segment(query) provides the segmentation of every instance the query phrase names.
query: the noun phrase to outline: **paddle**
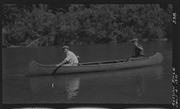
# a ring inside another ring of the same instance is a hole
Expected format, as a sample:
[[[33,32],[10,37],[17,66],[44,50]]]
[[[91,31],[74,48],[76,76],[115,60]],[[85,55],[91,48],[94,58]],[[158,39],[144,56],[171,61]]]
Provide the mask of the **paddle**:
[[[53,71],[51,75],[54,75],[61,66],[61,65],[57,67],[53,70]]]
[[[61,61],[61,65],[55,68],[52,73],[51,75],[54,75],[61,66],[67,62],[65,59],[62,63]],[[78,55],[77,58],[80,58]]]
[[[132,56],[128,58],[123,62],[126,62],[130,60],[128,59],[131,59],[134,53],[134,52],[133,50]]]
[[[128,60],[132,57],[128,58],[123,62],[125,62],[130,61]]]

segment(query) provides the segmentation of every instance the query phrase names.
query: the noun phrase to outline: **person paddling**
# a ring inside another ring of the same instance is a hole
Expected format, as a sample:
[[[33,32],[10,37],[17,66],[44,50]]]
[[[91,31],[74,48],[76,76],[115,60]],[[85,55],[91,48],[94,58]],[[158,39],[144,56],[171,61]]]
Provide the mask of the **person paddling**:
[[[78,66],[78,60],[79,56],[77,56],[71,51],[70,51],[68,46],[63,46],[62,49],[66,55],[66,58],[60,63],[56,65],[57,67],[62,66]]]
[[[138,39],[137,38],[130,40],[131,44],[132,42],[134,46],[133,55],[132,53],[132,58],[143,58],[144,56],[144,51],[142,45],[141,46],[138,42]]]

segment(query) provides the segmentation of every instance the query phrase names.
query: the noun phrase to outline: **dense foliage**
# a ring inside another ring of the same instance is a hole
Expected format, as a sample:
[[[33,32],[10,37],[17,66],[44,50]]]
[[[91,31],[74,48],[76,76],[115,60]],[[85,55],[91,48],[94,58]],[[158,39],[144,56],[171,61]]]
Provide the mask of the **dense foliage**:
[[[70,44],[84,44],[97,43],[120,42],[124,42],[132,38],[136,37],[140,39],[152,39],[167,38],[171,38],[172,30],[172,6],[170,3],[167,7],[163,8],[158,4],[96,4],[87,5],[79,4],[69,4],[58,7],[57,5],[41,4],[22,5],[16,4],[3,4],[2,7],[3,14],[2,25],[2,41],[3,46],[8,47],[13,45],[16,46],[27,46],[35,40],[39,38],[38,46],[48,46]]]

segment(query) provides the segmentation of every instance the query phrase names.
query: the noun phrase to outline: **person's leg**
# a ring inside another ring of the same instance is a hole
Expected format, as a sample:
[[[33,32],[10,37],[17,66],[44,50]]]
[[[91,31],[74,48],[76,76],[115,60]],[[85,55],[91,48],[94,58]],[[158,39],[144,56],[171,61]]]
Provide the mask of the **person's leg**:
[[[72,66],[78,66],[78,63],[73,63]]]
[[[70,63],[69,64],[65,64],[62,66],[72,66],[72,64]]]
[[[62,66],[78,66],[78,63],[67,63],[69,64],[65,64]]]

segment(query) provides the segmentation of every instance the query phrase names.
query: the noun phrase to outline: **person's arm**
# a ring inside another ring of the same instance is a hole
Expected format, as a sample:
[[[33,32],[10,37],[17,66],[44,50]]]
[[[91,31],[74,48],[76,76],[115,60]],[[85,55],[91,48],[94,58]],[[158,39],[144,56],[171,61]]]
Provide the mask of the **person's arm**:
[[[142,46],[138,44],[135,45],[140,49],[143,50]]]
[[[62,66],[63,65],[71,59],[71,58],[70,54],[67,54],[65,59],[60,63],[55,66]]]
[[[65,58],[62,62],[56,65],[57,67],[60,66],[64,65],[67,61]]]

